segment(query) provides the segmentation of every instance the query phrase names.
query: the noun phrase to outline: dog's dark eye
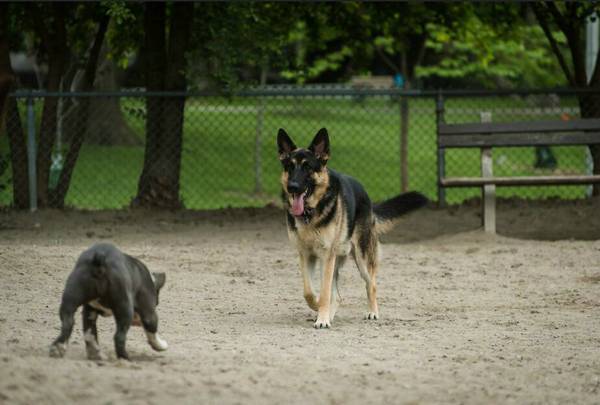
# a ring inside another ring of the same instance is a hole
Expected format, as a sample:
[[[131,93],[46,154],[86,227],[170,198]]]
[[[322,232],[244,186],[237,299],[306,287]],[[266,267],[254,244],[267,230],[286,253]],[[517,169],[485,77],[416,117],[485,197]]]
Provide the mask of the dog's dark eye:
[[[305,161],[302,164],[302,169],[307,171],[310,172],[313,170],[309,163]]]

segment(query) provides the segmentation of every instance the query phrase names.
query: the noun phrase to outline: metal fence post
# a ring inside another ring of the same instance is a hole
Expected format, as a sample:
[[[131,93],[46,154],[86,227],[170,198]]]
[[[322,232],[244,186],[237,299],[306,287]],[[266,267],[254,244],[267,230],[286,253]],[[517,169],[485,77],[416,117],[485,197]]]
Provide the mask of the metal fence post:
[[[409,179],[408,166],[408,147],[409,117],[409,103],[408,98],[404,93],[400,97],[400,191],[403,193],[408,191],[408,183]]]
[[[29,203],[30,211],[33,212],[37,210],[37,184],[36,151],[36,145],[35,118],[34,101],[31,96],[27,98],[27,146],[28,164],[29,186]]]
[[[262,177],[262,161],[261,157],[262,151],[262,140],[266,102],[265,97],[259,97],[257,116],[256,132],[255,137],[255,174],[255,185],[254,190],[255,194],[259,194],[263,192]],[[261,75],[260,84],[262,90],[266,87],[268,70],[268,66],[265,62],[261,70]]]
[[[437,183],[438,205],[439,207],[443,207],[446,205],[445,190],[441,184],[441,180],[445,175],[445,152],[444,148],[440,148],[437,144]],[[438,142],[439,137],[437,134],[439,124],[444,123],[444,101],[443,96],[441,91],[438,91],[436,102],[436,142]]]
[[[264,119],[266,104],[264,97],[259,97],[259,101],[257,115],[257,119],[255,139],[255,149],[254,153],[255,159],[254,166],[254,173],[255,181],[254,192],[258,194],[262,193],[263,189],[262,182],[262,161],[261,157],[262,149],[262,140],[264,123]]]

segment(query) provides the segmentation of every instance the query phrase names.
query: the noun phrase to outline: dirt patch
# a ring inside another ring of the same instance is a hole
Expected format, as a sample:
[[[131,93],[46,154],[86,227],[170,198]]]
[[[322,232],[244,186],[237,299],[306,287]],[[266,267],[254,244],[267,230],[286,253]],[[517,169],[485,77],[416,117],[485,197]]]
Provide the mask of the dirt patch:
[[[381,321],[363,321],[366,304],[364,285],[353,265],[347,264],[340,277],[342,304],[331,330],[313,330],[313,314],[304,303],[296,255],[288,243],[282,213],[276,209],[261,209],[163,213],[148,211],[0,213],[0,402],[21,403],[163,403],[173,400],[186,403],[441,403],[559,403],[591,403],[600,401],[600,339],[599,304],[600,227],[597,201],[532,205],[515,201],[498,204],[499,236],[489,236],[479,231],[479,207],[463,206],[443,210],[425,209],[407,217],[384,241],[379,287]],[[139,328],[130,330],[127,343],[133,362],[116,361],[112,344],[113,321],[99,320],[101,346],[110,359],[103,362],[86,361],[79,318],[66,359],[49,359],[47,346],[59,334],[58,305],[64,282],[79,252],[100,239],[114,242],[125,251],[141,258],[151,270],[167,272],[167,282],[158,308],[161,335],[170,343],[168,352],[152,352]]]

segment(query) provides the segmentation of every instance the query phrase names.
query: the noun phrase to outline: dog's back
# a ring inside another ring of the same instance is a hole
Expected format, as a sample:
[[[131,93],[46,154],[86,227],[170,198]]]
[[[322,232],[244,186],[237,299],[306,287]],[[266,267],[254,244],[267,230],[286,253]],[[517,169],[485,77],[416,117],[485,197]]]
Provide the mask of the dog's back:
[[[61,334],[53,343],[50,350],[51,356],[63,357],[74,323],[74,315],[78,307],[83,306],[83,320],[88,358],[95,359],[100,357],[97,336],[96,321],[97,315],[114,316],[117,326],[115,337],[115,347],[118,357],[129,358],[125,349],[125,339],[127,331],[131,325],[144,327],[149,342],[155,350],[166,350],[167,344],[157,336],[158,319],[155,310],[158,300],[158,291],[165,283],[165,273],[151,273],[142,262],[122,252],[113,245],[106,243],[98,243],[83,252],[79,257],[73,270],[68,277],[62,297],[59,313],[61,320]]]
[[[109,283],[118,283],[125,282],[129,275],[125,268],[125,255],[113,245],[106,243],[98,243],[86,250],[79,256],[74,269],[68,277],[64,293],[70,295],[69,297],[63,296],[63,302],[70,302],[74,305],[79,306],[91,300],[99,298],[106,294]]]

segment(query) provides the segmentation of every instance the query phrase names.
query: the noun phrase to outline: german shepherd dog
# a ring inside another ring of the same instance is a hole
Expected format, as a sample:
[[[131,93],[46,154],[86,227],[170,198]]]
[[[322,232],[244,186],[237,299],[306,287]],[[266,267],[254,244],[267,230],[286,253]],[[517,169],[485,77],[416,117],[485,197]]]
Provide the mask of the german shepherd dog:
[[[287,228],[289,238],[298,249],[304,288],[304,297],[310,308],[318,313],[314,328],[330,328],[338,306],[338,294],[337,283],[339,271],[348,255],[352,256],[367,286],[368,310],[364,319],[377,320],[379,316],[376,294],[376,276],[378,269],[379,244],[378,237],[393,226],[396,219],[403,214],[421,207],[427,203],[426,197],[416,192],[404,193],[374,206],[361,184],[353,178],[328,168],[327,163],[330,156],[329,138],[327,130],[323,127],[316,135],[308,148],[297,148],[284,129],[279,129],[277,140],[279,157],[284,169],[281,178],[283,202],[287,213]],[[317,298],[311,282],[317,266],[317,261],[323,266],[320,292]]]

